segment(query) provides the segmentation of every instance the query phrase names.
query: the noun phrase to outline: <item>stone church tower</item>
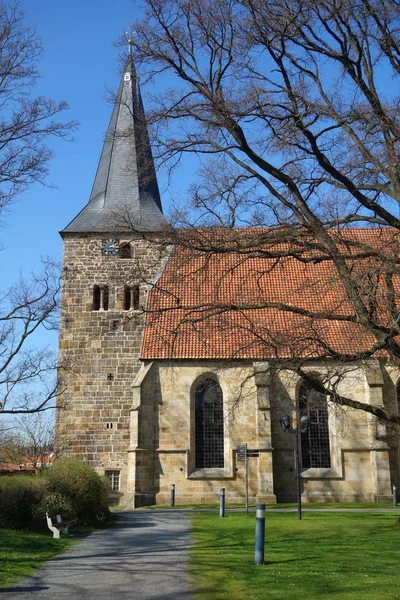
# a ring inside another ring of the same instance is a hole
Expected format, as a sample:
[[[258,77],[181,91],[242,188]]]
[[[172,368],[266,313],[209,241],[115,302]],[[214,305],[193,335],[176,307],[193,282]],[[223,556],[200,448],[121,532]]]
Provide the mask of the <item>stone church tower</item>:
[[[60,385],[63,392],[59,400],[61,410],[57,410],[57,443],[61,450],[82,459],[100,471],[109,475],[115,490],[127,490],[127,460],[135,467],[135,455],[128,459],[130,443],[130,410],[132,406],[132,384],[140,367],[139,359],[145,319],[143,310],[149,285],[160,269],[161,257],[154,240],[165,225],[138,81],[131,56],[129,56],[122,77],[104,144],[89,202],[61,233],[64,243],[62,305],[60,328]]]

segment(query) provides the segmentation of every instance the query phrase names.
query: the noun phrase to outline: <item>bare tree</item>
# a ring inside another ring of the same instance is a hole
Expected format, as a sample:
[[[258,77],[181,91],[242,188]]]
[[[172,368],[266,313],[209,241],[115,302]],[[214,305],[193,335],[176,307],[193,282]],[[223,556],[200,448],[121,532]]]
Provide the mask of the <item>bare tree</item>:
[[[0,6],[0,218],[4,220],[4,212],[20,193],[36,182],[44,183],[48,170],[48,163],[52,156],[52,150],[47,144],[51,138],[68,139],[76,126],[75,122],[58,121],[58,116],[68,108],[65,102],[55,102],[49,98],[34,95],[34,86],[39,76],[37,65],[43,51],[42,45],[34,30],[25,24],[24,15],[15,2],[1,1]],[[28,278],[20,277],[19,281],[7,290],[0,290],[0,415],[42,411],[53,406],[57,394],[56,373],[56,358],[49,345],[37,346],[37,334],[42,329],[53,329],[57,328],[59,283],[59,270],[52,260],[45,260],[40,276],[33,274]]]
[[[355,402],[337,392],[338,369],[322,384],[303,370],[305,362],[326,360],[326,364],[348,365],[377,358],[399,364],[400,355],[399,270],[400,190],[399,149],[400,133],[398,83],[400,71],[400,9],[396,0],[298,0],[167,0],[146,0],[145,17],[132,26],[134,52],[137,65],[149,79],[161,74],[170,87],[153,97],[149,116],[157,160],[173,170],[186,154],[199,157],[199,174],[190,191],[191,205],[176,208],[173,224],[184,228],[184,233],[171,230],[171,240],[182,248],[175,253],[192,274],[205,271],[215,256],[233,256],[215,289],[246,261],[264,260],[258,279],[293,268],[309,273],[290,294],[273,298],[260,292],[253,281],[251,296],[215,294],[206,301],[185,303],[185,293],[163,302],[164,310],[176,313],[177,302],[182,307],[181,318],[172,328],[213,320],[223,329],[223,314],[238,313],[253,343],[264,344],[266,357],[288,362],[304,379],[335,402],[366,410],[385,420],[400,423],[400,417],[380,407]],[[283,329],[261,318],[271,309],[288,319]],[[344,327],[352,343],[342,347],[331,332]],[[164,298],[172,287],[165,281]],[[218,233],[210,233],[210,226],[218,226]]]
[[[14,414],[40,412],[54,407],[58,389],[56,378],[56,356],[50,344],[36,347],[35,337],[40,329],[53,330],[58,329],[58,310],[60,281],[58,268],[51,261],[47,261],[40,276],[32,276],[28,282],[23,277],[4,294],[0,296],[0,414]]]
[[[42,413],[37,413],[22,417],[15,418],[15,426],[8,436],[0,442],[1,453],[11,462],[29,467],[33,467],[37,472],[41,469],[50,465],[49,460],[53,457],[54,427],[52,420]]]
[[[53,154],[46,142],[51,137],[67,139],[76,126],[75,121],[61,122],[57,120],[58,115],[69,107],[64,101],[56,102],[49,98],[33,95],[34,87],[39,75],[37,68],[38,62],[43,52],[42,43],[35,33],[34,29],[24,23],[24,14],[19,8],[17,3],[2,1],[0,5],[0,215],[19,193],[35,182],[43,182],[48,172],[47,165]]]

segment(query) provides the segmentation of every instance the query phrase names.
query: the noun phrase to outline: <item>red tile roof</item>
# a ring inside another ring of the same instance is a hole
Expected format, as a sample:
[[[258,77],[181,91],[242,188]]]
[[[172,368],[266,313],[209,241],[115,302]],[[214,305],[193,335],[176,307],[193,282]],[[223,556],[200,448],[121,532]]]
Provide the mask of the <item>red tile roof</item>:
[[[198,252],[176,246],[161,276],[149,294],[146,325],[142,351],[142,359],[198,359],[202,358],[221,359],[235,358],[246,359],[289,358],[294,356],[313,357],[324,354],[324,342],[336,352],[351,354],[368,348],[375,342],[374,337],[359,325],[342,319],[346,316],[354,317],[354,313],[332,260],[304,262],[293,257],[276,259],[247,255],[241,252],[211,253]],[[368,255],[368,249],[377,250],[389,258],[397,255],[400,244],[397,233],[392,230],[361,229],[346,231],[344,235],[350,243],[349,247],[343,245],[343,252],[355,253],[361,250]],[[368,257],[354,262],[354,276],[365,294],[370,293],[368,274],[381,266]],[[318,313],[318,318],[310,319],[307,315],[283,310],[283,306]],[[288,244],[280,244],[278,249],[277,243],[269,248],[271,253],[291,248]],[[381,321],[385,319],[385,293],[381,293]],[[310,258],[313,251],[309,250],[303,256]],[[337,317],[333,320],[325,318],[328,314]],[[397,291],[400,291],[400,284],[397,280]],[[255,232],[247,230],[250,236]]]
[[[15,463],[7,462],[0,462],[0,474],[6,474],[18,472],[29,472],[34,471],[33,467],[31,467],[24,465]]]

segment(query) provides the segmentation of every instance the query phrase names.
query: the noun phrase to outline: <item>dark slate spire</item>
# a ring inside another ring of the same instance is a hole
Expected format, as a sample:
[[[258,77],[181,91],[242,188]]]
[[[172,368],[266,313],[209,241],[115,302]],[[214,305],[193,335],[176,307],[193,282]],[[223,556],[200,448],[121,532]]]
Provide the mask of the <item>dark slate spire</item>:
[[[138,81],[131,54],[129,53],[106,136],[96,175],[89,202],[61,233],[96,232],[120,232],[137,230],[143,232],[160,231],[165,224],[153,160]]]

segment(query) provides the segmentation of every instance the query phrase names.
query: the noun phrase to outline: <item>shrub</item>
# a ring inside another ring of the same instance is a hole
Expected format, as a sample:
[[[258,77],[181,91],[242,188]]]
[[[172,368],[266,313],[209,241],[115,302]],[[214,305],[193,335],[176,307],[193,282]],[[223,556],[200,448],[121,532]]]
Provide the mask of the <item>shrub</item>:
[[[45,490],[41,501],[33,508],[33,516],[39,521],[43,520],[46,512],[52,515],[62,515],[63,519],[70,519],[76,517],[75,512],[71,503],[65,496],[59,493]]]
[[[108,520],[110,516],[108,505],[110,486],[109,481],[104,477],[100,477],[96,472],[83,462],[73,458],[62,458],[55,461],[52,467],[48,469],[40,476],[0,476],[0,528],[17,529],[28,529],[35,525],[35,521],[44,522],[46,512],[53,514],[61,514],[63,518],[77,518],[80,525],[91,525]]]
[[[108,504],[110,487],[108,482],[104,477],[100,477],[93,469],[83,462],[77,459],[64,457],[56,460],[51,468],[47,470],[44,476],[46,482],[43,502],[56,505],[63,498],[68,504],[68,516],[76,516],[80,525],[93,525],[97,523],[106,521],[110,515]]]
[[[19,529],[30,528],[34,523],[35,506],[39,504],[43,495],[43,490],[41,485],[40,478],[32,476],[2,476],[0,479],[0,528]]]

